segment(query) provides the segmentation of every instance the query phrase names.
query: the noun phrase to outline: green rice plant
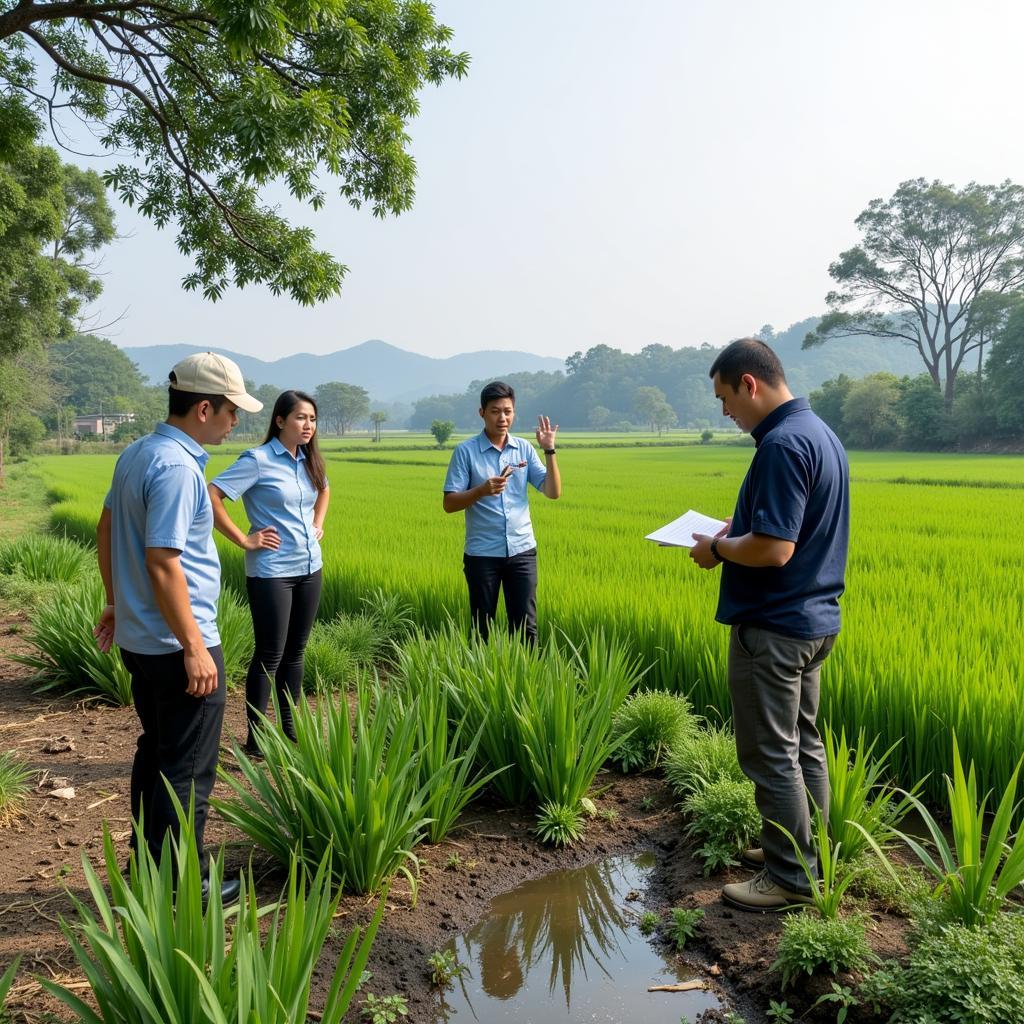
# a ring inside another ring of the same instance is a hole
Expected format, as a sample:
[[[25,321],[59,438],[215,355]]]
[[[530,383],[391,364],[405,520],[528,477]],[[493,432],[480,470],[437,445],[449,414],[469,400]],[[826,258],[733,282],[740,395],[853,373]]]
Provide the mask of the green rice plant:
[[[292,743],[264,717],[256,727],[257,741],[266,759],[254,764],[236,744],[234,751],[241,777],[219,769],[220,778],[232,792],[231,798],[210,801],[223,817],[283,863],[288,863],[294,848],[303,865],[316,866],[326,857],[338,885],[357,893],[377,892],[396,871],[405,875],[415,895],[418,863],[412,850],[422,839],[429,822],[424,810],[434,778],[421,783],[416,750],[418,705],[414,702],[399,713],[399,706],[388,692],[360,686],[352,715],[344,698],[336,702],[325,695],[313,709],[303,696],[293,713],[297,741]]]
[[[828,919],[837,919],[843,897],[862,869],[848,861],[844,863],[840,858],[840,848],[830,837],[827,823],[819,808],[813,807],[813,840],[817,855],[819,870],[815,871],[809,863],[792,833],[776,821],[771,824],[788,838],[808,882],[811,901],[821,918]]]
[[[379,621],[371,615],[358,613],[350,615],[342,615],[329,623],[332,640],[340,647],[347,649],[358,666],[370,669],[380,661],[387,645]]]
[[[833,975],[843,970],[863,971],[878,960],[867,944],[864,917],[826,918],[805,911],[788,915],[784,922],[776,959],[771,968],[782,973],[782,989],[786,988],[802,973],[809,976],[825,966]]]
[[[0,545],[0,575],[18,574],[37,583],[52,582],[77,583],[96,563],[96,553],[68,537],[40,534],[30,534]]]
[[[338,895],[332,898],[327,857],[309,875],[292,856],[282,900],[272,909],[269,931],[260,925],[270,908],[259,910],[252,875],[243,875],[243,895],[237,910],[225,911],[221,901],[222,866],[218,857],[209,864],[209,899],[205,906],[201,894],[201,874],[193,824],[193,800],[186,816],[178,805],[180,836],[166,835],[158,865],[143,839],[124,879],[108,828],[104,827],[105,884],[84,854],[83,867],[96,914],[72,893],[78,920],[74,926],[62,920],[62,930],[90,986],[98,1014],[72,990],[44,979],[42,985],[87,1024],[208,1021],[212,1024],[289,1024],[306,1019],[312,978],[337,907]],[[328,990],[322,1021],[339,1024],[354,995],[385,907],[383,898],[364,934],[355,928],[346,940]]]
[[[952,916],[969,927],[991,922],[1002,908],[1008,896],[1024,883],[1024,828],[1011,836],[1019,771],[1024,758],[1019,761],[990,820],[986,811],[989,794],[978,800],[978,788],[973,761],[965,775],[955,734],[953,740],[953,776],[946,779],[953,842],[952,847],[934,817],[915,796],[907,795],[927,828],[938,856],[938,861],[919,840],[901,832],[900,837],[913,851],[926,869],[938,882],[936,894],[942,896]],[[871,844],[879,856],[884,856],[872,840]]]
[[[0,752],[0,825],[6,825],[23,813],[29,788],[29,783],[32,773],[23,760],[16,756],[13,751]]]
[[[0,978],[0,1024],[6,1024],[8,1018],[4,1008],[7,996],[13,984],[21,960],[20,956],[17,956]]]
[[[738,865],[738,853],[753,845],[762,828],[762,819],[755,802],[753,784],[746,780],[740,782],[727,778],[720,778],[689,794],[683,804],[683,810],[689,819],[685,834],[703,844],[697,849],[697,856],[703,860],[705,876],[725,867]]]
[[[698,908],[673,908],[670,912],[671,920],[666,929],[666,936],[678,953],[685,948],[687,942],[695,937],[701,922],[705,916],[705,910]]]
[[[582,811],[579,805],[572,805],[546,802],[541,805],[537,817],[537,823],[534,827],[534,832],[543,843],[558,846],[572,846],[581,839],[586,831]]]
[[[303,687],[307,693],[347,689],[355,680],[359,671],[357,663],[348,648],[340,646],[334,641],[331,623],[316,622],[313,627],[305,651]]]
[[[533,791],[540,802],[576,808],[586,794],[601,767],[623,741],[612,737],[612,718],[639,678],[639,667],[635,660],[630,660],[623,645],[599,631],[589,638],[584,648],[573,650],[571,660],[562,662],[551,654],[552,644],[548,648],[547,664],[553,669],[541,686],[536,688],[529,703],[520,701],[515,708],[515,723],[525,753]]]
[[[225,679],[229,687],[244,679],[253,655],[254,641],[251,614],[247,603],[228,585],[221,589],[217,605],[217,621],[225,667]]]
[[[855,748],[848,747],[844,726],[838,738],[827,725],[823,733],[830,787],[829,830],[835,855],[839,860],[851,862],[857,860],[868,848],[867,836],[871,836],[880,847],[886,847],[895,837],[895,829],[913,806],[906,796],[896,800],[898,790],[885,784],[885,769],[895,744],[876,759],[871,758],[878,738],[867,744],[863,728],[859,731]],[[919,782],[910,790],[915,796],[923,783]]]
[[[734,736],[729,728],[710,726],[688,732],[677,740],[666,756],[664,767],[666,779],[678,795],[687,797],[718,781],[727,780],[740,784],[746,781],[737,758]]]
[[[411,605],[395,592],[387,592],[381,587],[375,587],[361,599],[365,613],[377,622],[381,635],[388,644],[392,645],[400,643],[410,636],[416,628],[416,622]]]
[[[465,719],[459,720],[451,729],[447,690],[439,680],[433,678],[422,681],[414,701],[400,691],[395,694],[397,716],[413,715],[417,724],[416,751],[420,783],[427,788],[423,812],[429,820],[428,838],[431,843],[439,843],[448,835],[465,806],[501,769],[488,772],[474,771],[481,732],[465,740]]]
[[[613,737],[621,741],[614,759],[623,772],[646,771],[659,766],[667,753],[674,749],[687,733],[695,731],[696,723],[690,712],[690,705],[684,697],[660,691],[647,690],[631,695],[613,717]]]
[[[65,689],[76,695],[93,697],[123,706],[132,704],[130,676],[115,648],[104,654],[98,648],[92,631],[106,602],[102,581],[97,574],[87,576],[77,584],[61,584],[52,603],[41,606],[33,612],[26,638],[35,649],[31,654],[11,656],[14,660],[34,670],[43,691],[55,688]]]
[[[59,583],[42,582],[31,579],[16,571],[2,577],[0,581],[0,607],[10,614],[25,613],[30,614],[40,606],[51,603],[56,599]]]

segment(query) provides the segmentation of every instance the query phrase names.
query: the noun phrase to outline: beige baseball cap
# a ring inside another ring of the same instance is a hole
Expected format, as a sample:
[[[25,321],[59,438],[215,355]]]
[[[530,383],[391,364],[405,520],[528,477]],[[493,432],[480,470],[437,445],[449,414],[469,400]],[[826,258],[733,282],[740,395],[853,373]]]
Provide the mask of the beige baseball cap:
[[[252,413],[262,411],[263,403],[246,393],[243,375],[237,364],[229,358],[210,352],[191,354],[175,365],[172,371],[174,378],[170,386],[177,390],[208,395],[222,395],[243,410]]]

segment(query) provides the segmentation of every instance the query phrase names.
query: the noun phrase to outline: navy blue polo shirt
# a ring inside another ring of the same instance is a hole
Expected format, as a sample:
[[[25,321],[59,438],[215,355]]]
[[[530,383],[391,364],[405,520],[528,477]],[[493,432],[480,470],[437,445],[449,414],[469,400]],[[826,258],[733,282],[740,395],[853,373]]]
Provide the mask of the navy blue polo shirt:
[[[837,634],[840,628],[839,596],[843,593],[849,532],[849,471],[844,449],[832,430],[811,410],[807,399],[793,399],[778,407],[750,432],[757,447],[739,494],[728,536],[738,536],[753,532],[795,542],[795,551],[785,566],[751,568],[723,561],[717,617],[720,623],[756,625],[794,638],[811,639]]]

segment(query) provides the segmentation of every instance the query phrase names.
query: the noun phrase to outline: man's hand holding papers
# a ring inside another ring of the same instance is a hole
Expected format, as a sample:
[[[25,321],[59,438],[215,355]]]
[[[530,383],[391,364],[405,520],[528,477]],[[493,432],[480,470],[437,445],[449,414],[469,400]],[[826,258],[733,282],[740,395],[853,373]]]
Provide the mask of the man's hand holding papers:
[[[713,536],[724,536],[729,527],[729,521],[718,520],[695,511],[691,509],[675,520],[646,536],[646,538],[663,546],[694,548],[700,537]]]

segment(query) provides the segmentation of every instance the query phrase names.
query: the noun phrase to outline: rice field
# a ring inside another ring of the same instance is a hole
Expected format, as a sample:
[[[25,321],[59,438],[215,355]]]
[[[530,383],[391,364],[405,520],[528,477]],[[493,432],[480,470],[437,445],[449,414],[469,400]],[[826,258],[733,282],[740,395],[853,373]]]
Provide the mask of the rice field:
[[[1024,457],[853,453],[852,542],[842,637],[823,674],[823,718],[853,734],[861,726],[885,748],[899,740],[891,762],[904,784],[929,775],[924,791],[935,800],[944,795],[942,773],[950,762],[952,732],[977,765],[980,787],[1004,786],[1024,748],[1020,723],[1024,720],[1024,547],[1020,539],[1024,498]],[[632,435],[621,435],[611,448],[562,448],[563,496],[557,503],[532,495],[533,517],[539,545],[541,628],[562,630],[575,641],[601,626],[622,636],[650,667],[645,683],[688,694],[699,712],[726,717],[725,629],[714,622],[718,574],[697,571],[683,550],[657,548],[642,537],[690,507],[721,517],[728,515],[752,452],[741,446],[636,447]],[[468,619],[461,566],[463,517],[441,511],[441,489],[449,452],[426,447],[389,451],[387,442],[368,451],[328,445],[332,498],[324,541],[325,581],[322,616],[360,609],[360,599],[375,586],[402,595],[428,627]],[[113,456],[43,457],[34,464],[52,502],[52,526],[84,539],[90,538],[113,466]],[[227,581],[242,589],[242,552],[224,543],[221,548]],[[232,460],[232,454],[215,450],[208,470],[211,477]]]

